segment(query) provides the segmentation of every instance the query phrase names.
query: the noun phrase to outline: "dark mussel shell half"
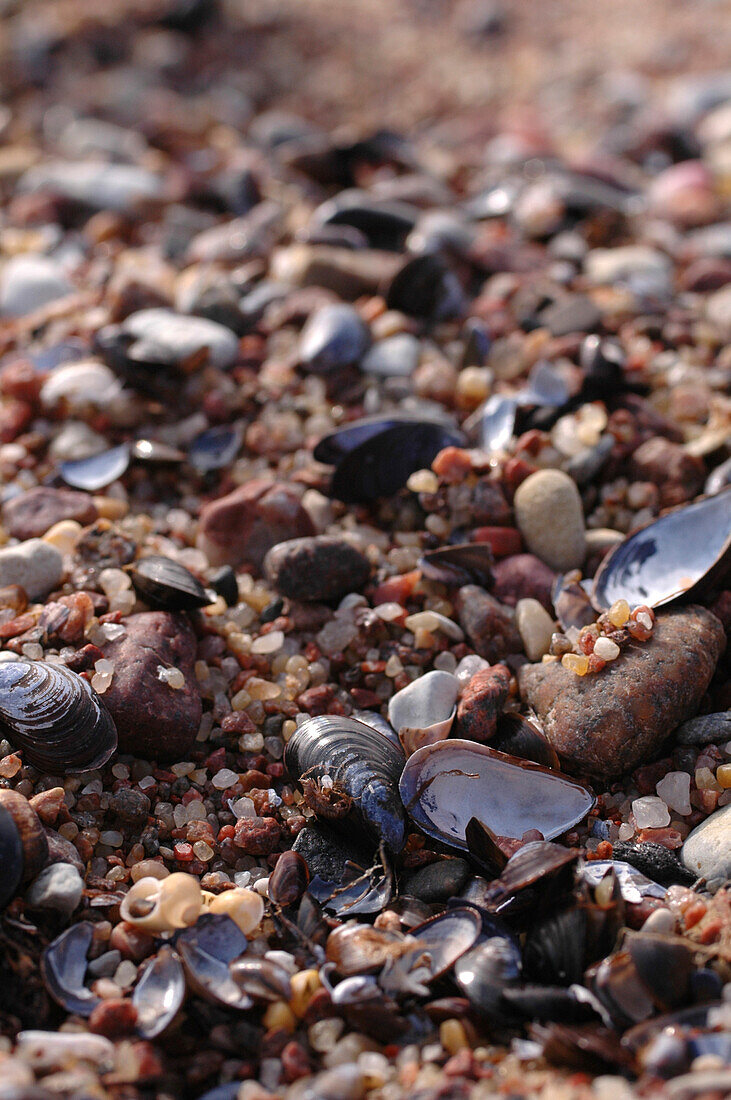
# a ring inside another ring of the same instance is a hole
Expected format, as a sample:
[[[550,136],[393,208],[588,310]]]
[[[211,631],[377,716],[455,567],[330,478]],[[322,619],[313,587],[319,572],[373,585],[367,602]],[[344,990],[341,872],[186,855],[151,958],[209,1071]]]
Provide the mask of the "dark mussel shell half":
[[[594,579],[592,602],[599,610],[608,609],[618,598],[626,599],[630,606],[646,605],[657,608],[681,597],[696,597],[699,591],[716,584],[723,586],[731,571],[731,486],[713,496],[705,497],[668,513],[631,535],[610,552],[601,564]]]
[[[199,434],[191,443],[188,452],[188,462],[201,474],[226,467],[233,462],[240,449],[243,439],[243,433],[240,427],[233,425],[217,425]]]
[[[137,1031],[143,1038],[151,1039],[161,1034],[169,1026],[182,1005],[186,990],[185,974],[179,956],[170,945],[163,945],[153,959],[146,967],[132,994],[132,1002],[137,1011]]]
[[[89,457],[63,462],[59,467],[61,475],[68,485],[90,492],[95,492],[111,484],[126,472],[130,461],[130,450],[127,444],[122,445]]]
[[[22,841],[18,829],[12,816],[6,809],[0,808],[0,908],[4,907],[14,896],[23,876],[24,865]]]
[[[519,984],[521,972],[521,959],[519,947],[508,937],[492,936],[479,943],[459,959],[455,966],[455,977],[458,985],[473,1006],[492,1023],[511,1025],[511,1015],[503,996],[505,988]]]
[[[493,558],[490,546],[486,543],[460,543],[425,551],[417,564],[425,578],[449,585],[458,586],[473,584],[488,588],[493,584],[493,575],[491,569]]]
[[[309,719],[295,731],[285,749],[285,764],[290,774],[303,789],[315,793],[310,803],[319,815],[327,818],[332,791],[346,810],[350,819],[383,842],[394,852],[401,851],[406,839],[406,817],[399,793],[398,785],[405,759],[402,751],[369,725],[348,717],[322,716]],[[323,787],[322,782],[327,776],[332,785]]]
[[[138,560],[130,570],[130,576],[136,591],[148,603],[167,610],[191,610],[211,604],[211,598],[197,578],[184,566],[178,562],[165,556],[153,555]]]
[[[46,947],[41,957],[41,972],[46,989],[57,1003],[67,1011],[78,1016],[88,1017],[101,1001],[84,983],[87,967],[87,953],[93,938],[94,924],[89,921],[82,921],[71,926]]]
[[[246,952],[247,942],[246,936],[227,915],[208,913],[200,916],[194,925],[177,933],[174,942],[183,964],[191,988],[200,996],[215,1003],[242,1010],[250,1008],[253,1002],[232,979],[229,964]]]
[[[12,743],[23,751],[25,760],[41,771],[53,775],[73,774],[99,768],[111,757],[117,746],[117,735],[114,721],[99,697],[87,681],[67,668],[38,661],[19,660],[0,664],[0,728]]]
[[[424,951],[428,957],[426,964],[432,980],[446,973],[476,942],[482,930],[482,919],[477,910],[469,907],[454,907],[410,929],[410,934],[418,940],[418,951]]]
[[[319,461],[336,465],[330,488],[331,495],[346,503],[359,503],[393,495],[404,486],[412,473],[429,466],[438,453],[448,445],[463,446],[466,438],[458,429],[438,421],[391,417],[374,420],[360,421],[326,437],[315,448],[314,457]]]
[[[498,752],[485,745],[454,738],[418,749],[407,761],[400,782],[400,789],[404,805],[415,823],[428,835],[450,846],[466,850],[465,830],[472,817],[484,823],[498,836],[520,838],[529,829],[538,829],[546,839],[557,836],[581,821],[594,805],[595,799],[591,792],[573,779],[534,763]]]
[[[518,713],[506,712],[499,716],[496,735],[491,741],[491,747],[503,753],[534,762],[555,771],[560,771],[560,763],[557,753],[540,728],[533,722]]]

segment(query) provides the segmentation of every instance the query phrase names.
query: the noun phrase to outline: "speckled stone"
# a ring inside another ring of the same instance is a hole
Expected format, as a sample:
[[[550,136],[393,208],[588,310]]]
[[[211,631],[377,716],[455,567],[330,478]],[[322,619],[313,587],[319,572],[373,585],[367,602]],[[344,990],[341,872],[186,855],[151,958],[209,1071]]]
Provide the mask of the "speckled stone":
[[[208,504],[201,510],[198,543],[212,566],[230,565],[234,568],[246,562],[259,570],[268,551],[278,543],[301,537],[314,536],[316,532],[313,522],[295,493],[285,485],[259,479],[254,479],[230,493]]]
[[[120,751],[132,753],[148,759],[185,759],[192,746],[200,725],[202,706],[199,688],[194,672],[196,649],[195,635],[184,616],[158,611],[130,615],[122,620],[127,633],[103,646],[104,656],[113,662],[114,670],[112,684],[102,697],[116,724]],[[179,668],[185,678],[185,686],[177,691],[158,678],[159,666]]]
[[[559,470],[547,469],[535,472],[522,482],[515,493],[514,504],[517,524],[529,550],[551,568],[562,571],[580,567],[586,554],[584,517],[581,499],[575,482],[566,474]]]
[[[43,486],[38,486],[12,498],[2,506],[2,522],[8,534],[12,537],[24,540],[41,537],[55,524],[63,520],[74,520],[84,525],[92,524],[98,516],[98,512],[91,496],[86,493],[68,489],[59,489]]]
[[[467,585],[459,590],[457,598],[457,607],[460,623],[477,653],[488,661],[495,662],[512,653],[522,652],[522,641],[516,626],[513,610],[502,604],[492,596],[476,585]]]
[[[280,593],[292,599],[317,602],[335,600],[349,593],[358,591],[366,582],[370,574],[370,563],[363,554],[345,539],[328,536],[316,536],[308,538],[293,539],[278,544],[268,551],[264,561],[264,572],[267,578]]]
[[[558,663],[524,665],[517,673],[522,702],[534,708],[542,722],[546,734],[568,770],[607,779],[630,771],[638,765],[648,761],[673,730],[697,710],[725,644],[725,634],[719,620],[704,608],[693,606],[659,615],[650,641],[624,651],[600,673],[580,677]]]

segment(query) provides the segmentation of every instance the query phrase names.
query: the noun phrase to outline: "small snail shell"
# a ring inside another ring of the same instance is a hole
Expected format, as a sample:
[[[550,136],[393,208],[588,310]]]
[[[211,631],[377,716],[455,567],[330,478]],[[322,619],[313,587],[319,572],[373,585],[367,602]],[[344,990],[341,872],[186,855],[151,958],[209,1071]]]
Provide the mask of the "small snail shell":
[[[152,933],[159,933],[186,927],[195,923],[202,909],[203,899],[199,883],[196,877],[182,872],[176,872],[163,879],[147,876],[138,880],[126,895],[120,906],[120,914],[123,919],[141,930]]]
[[[209,912],[226,915],[233,920],[245,935],[250,935],[259,925],[263,919],[265,908],[263,898],[254,891],[246,888],[236,888],[217,895],[204,893],[204,903]]]

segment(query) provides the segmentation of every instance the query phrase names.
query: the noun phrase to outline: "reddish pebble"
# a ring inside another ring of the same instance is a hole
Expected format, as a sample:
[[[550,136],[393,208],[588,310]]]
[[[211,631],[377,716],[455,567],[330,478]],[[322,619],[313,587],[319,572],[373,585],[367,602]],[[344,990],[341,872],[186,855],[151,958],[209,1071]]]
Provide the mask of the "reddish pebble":
[[[684,912],[684,919],[686,930],[694,927],[705,915],[707,907],[704,901],[699,900],[692,903]]]
[[[180,862],[187,862],[192,861],[194,857],[192,847],[190,844],[186,843],[175,844],[174,851],[174,857]]]
[[[392,577],[376,587],[371,594],[371,599],[374,606],[385,603],[393,602],[404,606],[413,593],[414,589],[420,578],[420,571],[415,570],[407,573]]]
[[[134,1032],[137,1020],[137,1011],[131,1000],[122,998],[113,998],[104,1000],[94,1008],[89,1018],[89,1030],[93,1033],[104,1036],[110,1039],[118,1039],[129,1035]]]
[[[699,931],[697,941],[704,945],[708,945],[717,941],[720,937],[724,927],[724,923],[721,917],[716,917],[703,924]]]
[[[155,944],[154,938],[142,932],[130,923],[122,921],[113,928],[109,941],[109,948],[119,950],[123,957],[137,963],[151,954]]]
[[[310,1075],[312,1070],[308,1056],[303,1047],[297,1041],[290,1041],[283,1049],[281,1055],[282,1068],[285,1080],[289,1083]]]
[[[520,533],[516,528],[506,527],[482,526],[473,529],[470,535],[470,541],[480,543],[487,543],[490,547],[494,556],[498,558],[508,557],[521,552],[522,546],[522,539]]]
[[[450,446],[440,451],[432,462],[432,469],[436,475],[449,484],[456,484],[464,480],[467,475],[472,469],[472,464],[469,452],[461,448]]]
[[[281,826],[273,817],[258,817],[256,818],[242,818],[237,821],[235,828],[234,844],[248,855],[269,855],[274,851],[279,843],[281,835]]]

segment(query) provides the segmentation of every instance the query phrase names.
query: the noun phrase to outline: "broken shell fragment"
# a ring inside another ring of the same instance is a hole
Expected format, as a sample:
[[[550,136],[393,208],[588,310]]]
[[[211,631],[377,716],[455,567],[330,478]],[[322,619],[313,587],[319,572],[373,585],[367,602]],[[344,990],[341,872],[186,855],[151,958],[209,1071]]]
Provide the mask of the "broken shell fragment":
[[[252,1007],[253,1001],[234,981],[228,965],[242,955],[247,948],[247,939],[234,921],[224,914],[207,913],[202,915],[195,925],[179,932],[175,938],[175,946],[181,957],[189,983],[194,992],[211,1002],[242,1010]]]
[[[459,689],[459,680],[450,673],[436,670],[421,676],[391,698],[388,708],[389,721],[397,732],[405,753],[407,757],[423,746],[433,744],[448,737],[456,715],[456,702]]]
[[[131,888],[120,905],[120,914],[123,919],[143,931],[154,934],[184,928],[195,923],[203,907],[203,896],[197,877],[181,872],[176,872],[163,879],[147,876],[139,879]]]
[[[163,1033],[176,1016],[184,1000],[186,988],[184,971],[179,957],[170,945],[163,945],[154,958],[147,966],[132,995],[132,1002],[137,1012],[137,1031],[144,1039],[151,1039]]]
[[[419,750],[408,759],[400,781],[400,790],[405,807],[415,823],[428,835],[450,846],[466,850],[465,830],[471,818],[477,818],[498,836],[520,838],[529,829],[538,829],[546,839],[558,836],[581,821],[595,804],[595,798],[590,791],[569,777],[536,764],[497,752],[485,745],[456,739],[427,746]]]
[[[618,599],[626,599],[631,608],[643,605],[658,607],[681,597],[694,596],[716,584],[723,585],[731,569],[731,486],[714,495],[705,497],[668,513],[628,537],[606,556],[595,575],[592,598],[593,605],[600,610],[608,608]]]
[[[87,953],[93,938],[94,925],[89,921],[81,921],[71,926],[48,945],[41,957],[41,972],[46,989],[57,1003],[68,1012],[87,1018],[101,1001],[84,983],[87,967]]]

